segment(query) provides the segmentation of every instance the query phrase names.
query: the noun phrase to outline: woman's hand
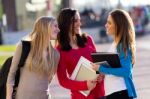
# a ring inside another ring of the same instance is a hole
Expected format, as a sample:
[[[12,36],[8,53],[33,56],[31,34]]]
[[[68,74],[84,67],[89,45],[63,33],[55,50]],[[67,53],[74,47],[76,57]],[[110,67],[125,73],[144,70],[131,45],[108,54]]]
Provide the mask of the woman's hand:
[[[105,75],[101,73],[100,73],[98,77],[97,78],[97,82],[99,83],[103,80],[104,80]]]
[[[95,71],[99,71],[99,69],[100,65],[98,64],[91,63],[92,67]],[[97,82],[101,83],[100,82],[104,79],[104,74],[100,73],[98,77],[97,78]]]
[[[91,80],[88,80],[87,83],[88,90],[90,90],[94,89],[97,83],[96,79],[95,81]]]
[[[100,66],[100,65],[92,63],[91,62],[92,68],[96,71],[98,71]]]

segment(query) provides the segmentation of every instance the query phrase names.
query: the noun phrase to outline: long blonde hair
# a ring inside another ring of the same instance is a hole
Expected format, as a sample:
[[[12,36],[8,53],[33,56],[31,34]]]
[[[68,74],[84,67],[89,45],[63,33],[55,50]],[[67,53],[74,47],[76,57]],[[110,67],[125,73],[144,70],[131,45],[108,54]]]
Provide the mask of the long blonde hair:
[[[51,26],[55,20],[54,18],[50,17],[39,17],[41,18],[37,19],[34,25],[33,31],[31,32],[29,36],[31,39],[31,48],[29,56],[27,60],[27,63],[29,63],[28,67],[30,71],[34,71],[39,73],[42,74],[49,74],[47,75],[52,76],[56,71],[59,59],[59,54],[52,46],[50,42]]]
[[[120,42],[121,43],[123,48],[123,50],[126,54],[127,55],[128,46],[130,48],[132,55],[132,62],[134,65],[135,61],[135,49],[136,51],[135,44],[135,31],[132,19],[131,18],[128,13],[124,10],[118,9],[115,10],[110,13],[110,14],[112,17],[115,24],[116,30],[115,38],[116,48]]]

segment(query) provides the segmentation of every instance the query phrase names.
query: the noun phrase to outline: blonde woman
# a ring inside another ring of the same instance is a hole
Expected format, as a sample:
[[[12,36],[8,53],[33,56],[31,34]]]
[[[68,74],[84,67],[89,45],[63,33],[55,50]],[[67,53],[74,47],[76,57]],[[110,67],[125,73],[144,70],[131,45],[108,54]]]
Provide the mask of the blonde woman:
[[[53,48],[50,42],[50,40],[53,40],[57,38],[57,33],[58,35],[59,30],[57,22],[54,18],[50,17],[39,17],[41,18],[37,19],[34,25],[33,31],[29,34],[29,41],[31,45],[31,48],[28,56],[24,65],[21,69],[20,79],[15,99],[48,99],[47,93],[48,83],[52,81],[51,80],[57,69],[57,65],[59,60],[59,54],[56,49]],[[13,87],[15,79],[15,74],[18,67],[17,65],[18,65],[21,55],[22,47],[22,43],[20,42],[17,46],[17,48],[13,58],[12,61],[11,67],[8,75],[7,84],[7,94],[6,98],[8,99],[12,99],[12,95]]]

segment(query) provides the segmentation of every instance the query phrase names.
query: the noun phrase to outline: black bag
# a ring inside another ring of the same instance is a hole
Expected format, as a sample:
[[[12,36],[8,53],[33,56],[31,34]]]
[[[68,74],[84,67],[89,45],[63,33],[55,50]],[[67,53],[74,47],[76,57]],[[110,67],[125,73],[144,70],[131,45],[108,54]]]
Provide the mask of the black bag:
[[[12,56],[8,58],[7,58],[3,65],[2,66],[1,70],[0,71],[0,99],[6,99],[6,84],[8,75],[12,60],[13,56]],[[19,62],[17,72],[16,70],[15,80],[15,84],[13,88],[13,99],[15,99],[15,95],[16,91],[15,88],[16,90],[19,83],[20,73],[20,68],[23,67],[23,66],[28,55],[31,47],[31,45],[29,41],[22,41],[22,50],[21,57]]]

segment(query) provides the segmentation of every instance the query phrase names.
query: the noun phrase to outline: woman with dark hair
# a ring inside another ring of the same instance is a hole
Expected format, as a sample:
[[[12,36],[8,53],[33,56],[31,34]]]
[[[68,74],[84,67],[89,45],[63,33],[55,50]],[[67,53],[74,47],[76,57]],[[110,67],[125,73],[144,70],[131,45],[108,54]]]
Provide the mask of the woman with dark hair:
[[[81,25],[80,16],[78,11],[73,9],[68,8],[62,9],[58,17],[58,24],[60,29],[60,33],[58,35],[58,44],[57,49],[59,50],[60,54],[60,60],[57,73],[59,82],[62,86],[70,90],[72,99],[95,99],[104,96],[103,76],[104,75],[100,75],[97,80],[98,80],[98,82],[88,81],[80,81],[72,80],[69,78],[74,70],[80,57],[82,56],[92,61],[91,54],[91,53],[96,51],[96,49],[94,43],[92,39],[89,35],[83,34],[82,35],[80,27]],[[90,94],[87,97],[80,93],[79,91],[83,91],[84,90],[91,90]]]
[[[137,97],[136,92],[132,79],[132,72],[133,66],[135,63],[135,32],[133,23],[131,18],[127,12],[123,10],[118,9],[113,11],[108,15],[107,22],[105,26],[106,28],[107,34],[112,36],[114,40],[114,42],[110,50],[111,52],[115,52],[119,53],[120,63],[121,61],[121,67],[119,68],[110,68],[111,66],[110,67],[103,65],[98,66],[100,65],[93,64],[93,69],[100,72],[101,73],[105,74],[105,81],[104,79],[105,91],[106,99],[132,99]]]

